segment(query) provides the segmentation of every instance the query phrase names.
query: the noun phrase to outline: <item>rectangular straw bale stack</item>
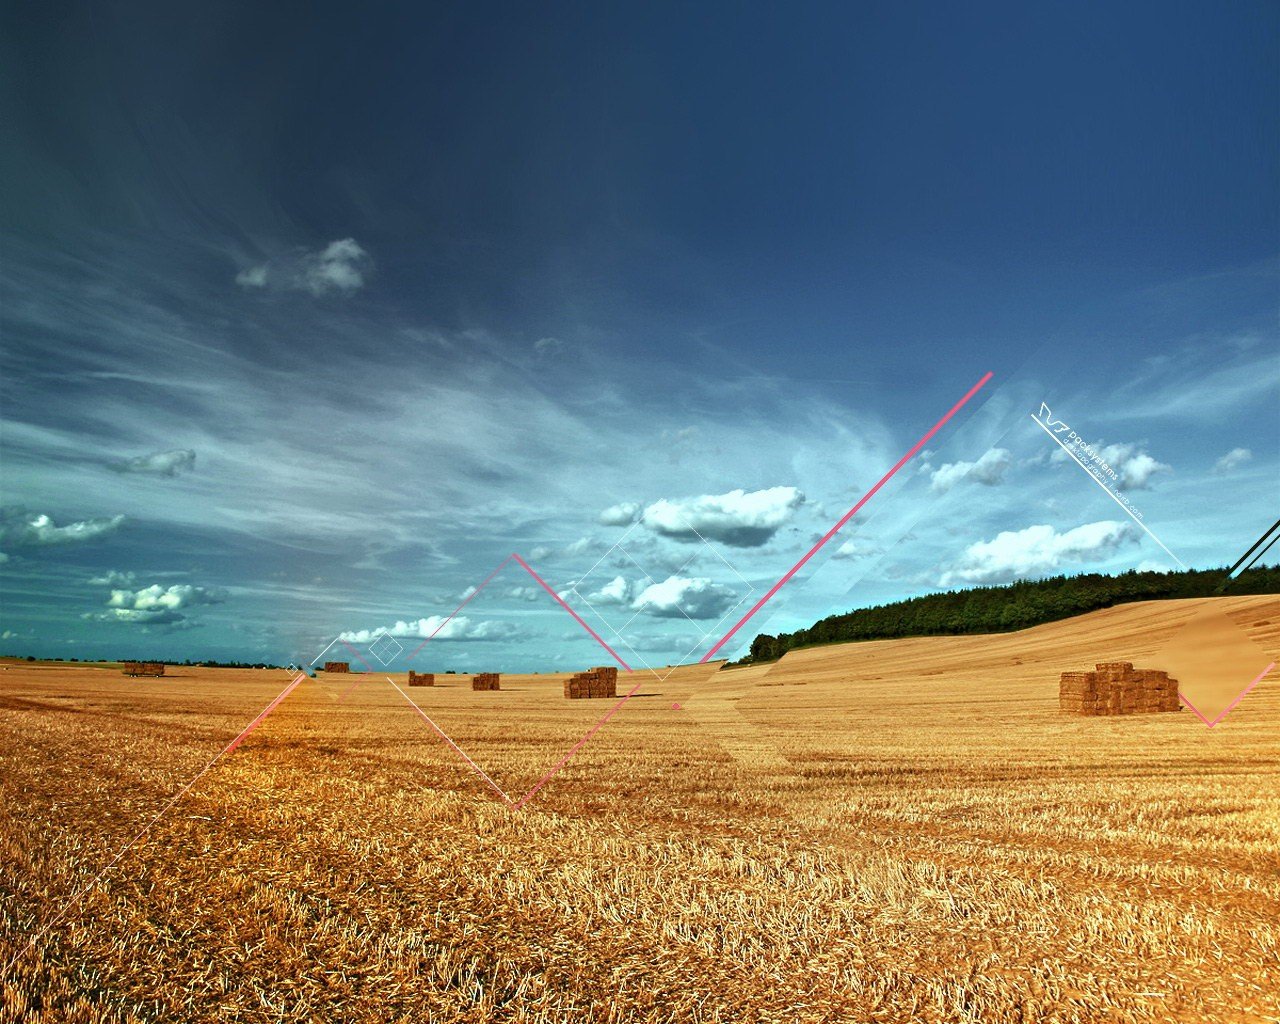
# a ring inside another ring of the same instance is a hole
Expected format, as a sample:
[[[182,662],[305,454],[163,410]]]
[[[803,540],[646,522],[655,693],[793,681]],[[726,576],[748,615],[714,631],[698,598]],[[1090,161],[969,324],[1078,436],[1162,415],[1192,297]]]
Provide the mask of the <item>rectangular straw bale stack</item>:
[[[420,673],[410,670],[408,681],[409,686],[434,686],[434,681],[435,677],[433,673]]]
[[[479,673],[472,678],[471,685],[473,691],[495,691],[500,690],[500,675],[497,673]]]
[[[610,698],[617,696],[617,666],[599,666],[574,675],[564,682],[564,696],[569,699]]]
[[[324,671],[327,673],[344,673],[349,672],[349,663],[338,661],[326,661],[324,665]]]
[[[1059,712],[1091,716],[1141,714],[1180,710],[1177,682],[1164,671],[1147,669],[1135,669],[1130,662],[1098,663],[1093,671],[1061,673],[1059,699]]]

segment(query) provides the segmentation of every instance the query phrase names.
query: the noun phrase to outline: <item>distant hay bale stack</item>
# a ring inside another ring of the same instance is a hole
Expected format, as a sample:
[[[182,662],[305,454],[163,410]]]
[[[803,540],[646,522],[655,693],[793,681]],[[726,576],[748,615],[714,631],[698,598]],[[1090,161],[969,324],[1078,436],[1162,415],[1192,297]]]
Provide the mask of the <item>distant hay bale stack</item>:
[[[606,697],[616,697],[617,666],[599,666],[574,675],[564,682],[564,696],[568,699],[584,699]]]
[[[435,677],[433,673],[417,673],[410,669],[408,681],[409,686],[434,686],[434,681]]]
[[[165,675],[165,664],[156,662],[144,662],[130,661],[123,664],[122,673],[129,676],[142,676],[161,677]]]
[[[1180,710],[1177,680],[1170,678],[1167,672],[1149,669],[1135,669],[1131,662],[1097,663],[1093,671],[1063,672],[1060,677],[1059,708],[1061,713],[1091,716],[1102,716],[1172,712]]]
[[[500,690],[500,675],[497,673],[479,673],[472,678],[471,683],[471,687],[473,691],[495,691]]]
[[[349,662],[333,661],[327,661],[324,665],[324,671],[327,673],[347,673],[350,671]]]

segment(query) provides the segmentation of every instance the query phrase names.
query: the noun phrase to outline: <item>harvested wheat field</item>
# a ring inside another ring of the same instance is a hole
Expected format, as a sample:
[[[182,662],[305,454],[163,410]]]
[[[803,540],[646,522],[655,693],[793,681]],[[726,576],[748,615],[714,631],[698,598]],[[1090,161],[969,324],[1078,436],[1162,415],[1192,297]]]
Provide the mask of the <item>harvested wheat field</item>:
[[[408,689],[407,674],[304,680],[239,748],[215,764],[77,903],[71,898],[290,681],[283,673],[171,668],[162,679],[131,679],[109,669],[11,667],[0,675],[0,951],[4,1021],[684,1022],[1027,1021],[1274,1021],[1280,1018],[1280,682],[1269,676],[1214,730],[1187,713],[1093,718],[1058,714],[1059,674],[1114,660],[1153,668],[1160,645],[1206,601],[1134,604],[1010,635],[873,642],[792,652],[774,667],[683,667],[665,679],[620,673],[618,694],[635,694],[521,810],[514,810],[423,719],[441,729],[516,802],[617,702],[564,700],[565,675],[502,675],[501,691],[474,694],[468,677],[436,674],[434,687]],[[1280,657],[1280,598],[1215,599],[1264,650]]]

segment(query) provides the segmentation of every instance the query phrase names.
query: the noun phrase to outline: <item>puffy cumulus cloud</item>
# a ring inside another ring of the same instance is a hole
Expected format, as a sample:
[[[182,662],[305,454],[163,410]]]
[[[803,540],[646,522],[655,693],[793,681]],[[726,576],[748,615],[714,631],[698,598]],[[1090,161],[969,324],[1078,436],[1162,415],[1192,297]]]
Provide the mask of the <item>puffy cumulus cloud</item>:
[[[945,493],[961,481],[966,479],[987,486],[995,486],[1002,483],[1006,472],[1013,463],[1011,451],[1003,448],[993,448],[985,452],[977,461],[961,461],[945,464],[932,471],[931,480],[931,489],[937,493]]]
[[[111,464],[111,468],[117,472],[153,475],[171,477],[194,468],[196,453],[190,449],[172,449],[135,457],[121,462]]]
[[[517,585],[510,588],[507,592],[508,597],[529,602],[537,601],[540,596],[543,592],[540,587],[532,586],[521,586]]]
[[[1250,449],[1237,447],[1220,457],[1214,464],[1213,471],[1215,475],[1226,475],[1252,459],[1253,455]]]
[[[107,603],[111,608],[124,608],[142,611],[167,609],[173,610],[200,605],[222,604],[227,598],[227,592],[220,588],[208,588],[187,584],[178,584],[164,587],[159,584],[153,585],[134,591],[126,589],[113,589]]]
[[[883,553],[883,549],[875,545],[865,542],[861,542],[850,539],[844,542],[832,555],[832,559],[845,560],[860,559]]]
[[[660,535],[681,541],[715,540],[734,547],[758,547],[766,544],[804,502],[804,494],[795,487],[778,486],[750,492],[739,489],[720,495],[706,495],[675,500],[662,499],[646,507],[642,514],[642,521],[647,528]]]
[[[34,547],[86,541],[111,533],[125,521],[124,515],[75,521],[59,527],[47,514],[31,512],[20,506],[8,506],[0,510],[0,543],[8,547]]]
[[[967,548],[956,565],[941,574],[940,585],[997,583],[1054,574],[1068,564],[1093,562],[1105,559],[1126,543],[1136,542],[1139,533],[1131,524],[1117,521],[1101,521],[1083,525],[1061,533],[1048,525],[1033,525],[1022,530],[1001,532],[993,540],[976,542]]]
[[[219,588],[208,588],[186,584],[164,587],[158,584],[136,590],[121,588],[113,589],[107,601],[108,612],[90,616],[101,621],[111,621],[147,625],[164,625],[189,629],[193,624],[182,610],[198,606],[220,604],[227,599],[227,592]]]
[[[269,273],[267,265],[264,264],[247,268],[239,272],[235,278],[235,282],[243,288],[263,288],[267,286]]]
[[[1171,471],[1172,467],[1157,460],[1143,450],[1141,445],[1136,443],[1119,443],[1107,444],[1100,442],[1091,446],[1098,459],[1112,469],[1116,475],[1115,485],[1122,490],[1138,490],[1149,489],[1152,479],[1158,474]],[[1059,448],[1051,457],[1053,461],[1064,462],[1069,456]],[[1089,454],[1076,451],[1077,456],[1088,465],[1091,461]]]
[[[597,591],[587,594],[585,598],[590,604],[609,605],[626,605],[630,600],[632,592],[632,587],[625,578],[619,575],[601,587]]]
[[[633,502],[622,502],[609,507],[602,511],[598,517],[601,524],[608,526],[625,526],[636,522],[641,513],[641,506]]]
[[[333,292],[349,295],[363,287],[372,267],[371,257],[352,237],[333,241],[323,248],[315,251],[301,250],[284,258],[241,270],[235,277],[236,284],[246,289],[260,290],[270,288],[306,291],[317,297]]]
[[[733,592],[707,578],[670,576],[661,583],[654,583],[643,589],[630,604],[632,609],[658,618],[673,618],[686,616],[691,619],[718,619],[730,609],[737,599]]]
[[[420,639],[431,639],[435,642],[445,641],[460,642],[491,641],[503,641],[517,639],[523,635],[520,629],[513,624],[497,621],[477,621],[464,616],[456,616],[451,619],[445,616],[434,615],[414,621],[398,621],[391,626],[344,632],[339,638],[350,643],[369,643],[383,632],[397,638]]]

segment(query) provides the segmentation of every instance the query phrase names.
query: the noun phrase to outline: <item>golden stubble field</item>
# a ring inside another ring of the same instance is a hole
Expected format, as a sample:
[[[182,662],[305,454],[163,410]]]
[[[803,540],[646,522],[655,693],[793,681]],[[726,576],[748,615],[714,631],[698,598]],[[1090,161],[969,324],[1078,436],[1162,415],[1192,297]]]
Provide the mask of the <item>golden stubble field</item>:
[[[661,682],[653,677],[522,811],[512,812],[381,678],[330,677],[302,683],[246,742],[206,774],[78,903],[70,902],[150,817],[290,682],[283,672],[174,669],[164,680],[130,680],[103,669],[11,666],[0,676],[0,962],[19,957],[0,980],[0,1020],[28,1022],[187,1021],[479,1022],[1274,1021],[1280,1018],[1280,680],[1270,676],[1213,731],[1187,713],[1117,719],[1061,717],[1056,711],[1056,673],[1118,658],[1150,668],[1153,652],[1206,602],[1135,604],[1011,635],[879,642],[794,652],[775,666],[731,670],[685,667]],[[614,702],[563,700],[558,676],[505,677],[500,693],[472,693],[465,683],[404,690],[514,798],[534,783]],[[1280,598],[1221,598],[1215,602],[1271,655],[1280,655]]]

